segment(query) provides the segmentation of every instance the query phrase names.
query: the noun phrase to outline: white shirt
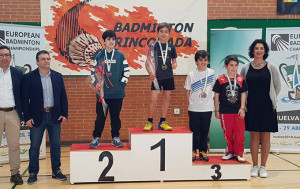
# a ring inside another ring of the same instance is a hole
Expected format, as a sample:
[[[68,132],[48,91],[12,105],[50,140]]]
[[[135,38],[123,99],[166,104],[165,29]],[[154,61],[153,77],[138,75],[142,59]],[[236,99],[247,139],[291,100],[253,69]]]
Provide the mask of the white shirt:
[[[205,74],[206,76],[205,71],[199,72],[197,68],[196,68],[189,72],[186,79],[184,88],[187,90],[190,90],[189,105],[188,109],[189,111],[198,112],[202,112],[213,111],[214,107],[213,96],[214,95],[212,89],[216,79],[215,80],[214,70],[207,68],[207,83],[205,88],[205,79],[206,81]],[[206,94],[206,98],[202,98],[201,95],[204,91]],[[199,81],[201,77],[202,81]]]
[[[3,108],[13,107],[15,106],[15,102],[14,98],[12,81],[10,67],[6,70],[6,72],[5,73],[1,67],[0,70],[0,107]]]

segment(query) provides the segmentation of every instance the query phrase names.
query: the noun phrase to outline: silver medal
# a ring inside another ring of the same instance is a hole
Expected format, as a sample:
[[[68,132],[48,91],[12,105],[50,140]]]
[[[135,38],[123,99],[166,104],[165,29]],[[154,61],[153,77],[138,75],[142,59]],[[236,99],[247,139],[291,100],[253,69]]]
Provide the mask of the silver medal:
[[[107,76],[110,77],[112,76],[112,74],[110,70],[111,68],[111,64],[113,61],[113,60],[115,49],[113,49],[110,61],[107,56],[107,52],[105,48],[105,60],[106,58],[105,62],[107,66]]]

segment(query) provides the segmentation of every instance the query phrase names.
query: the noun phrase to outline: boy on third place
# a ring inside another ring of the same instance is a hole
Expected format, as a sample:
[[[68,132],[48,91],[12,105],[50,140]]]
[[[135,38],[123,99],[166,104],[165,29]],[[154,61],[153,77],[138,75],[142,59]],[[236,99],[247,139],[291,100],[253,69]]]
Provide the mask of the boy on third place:
[[[190,129],[193,133],[193,155],[192,160],[195,161],[196,159],[196,149],[199,149],[199,159],[205,161],[210,161],[206,154],[208,148],[207,141],[208,135],[211,119],[213,108],[213,94],[212,90],[215,80],[214,70],[207,68],[208,63],[209,59],[209,54],[205,50],[201,50],[196,52],[195,57],[195,62],[198,68],[192,69],[187,76],[184,87],[187,91],[188,112],[189,116],[189,123]]]
[[[236,157],[239,162],[245,162],[245,159],[243,158],[244,146],[245,136],[244,138],[245,126],[245,120],[244,122],[245,112],[246,96],[247,86],[245,80],[241,75],[237,74],[238,66],[238,59],[235,55],[230,55],[225,58],[225,68],[227,71],[227,73],[222,75],[216,81],[213,90],[215,93],[214,97],[215,115],[216,119],[221,119],[221,124],[224,134],[227,145],[226,151],[226,155],[222,157],[222,160],[228,160]]]
[[[111,127],[112,145],[119,148],[123,147],[123,144],[119,138],[119,131],[121,127],[120,113],[122,108],[123,99],[125,96],[125,87],[128,81],[129,77],[129,68],[128,63],[123,53],[114,48],[116,43],[116,34],[113,30],[108,30],[103,33],[102,37],[106,48],[99,53],[96,57],[95,62],[91,71],[91,76],[94,81],[93,84],[95,86],[101,82],[102,78],[104,83],[101,87],[104,93],[104,102],[100,102],[99,98],[103,98],[98,91],[96,95],[97,99],[96,110],[97,116],[95,122],[95,128],[93,132],[93,139],[90,144],[90,148],[98,148],[100,144],[100,138],[102,134],[104,127],[106,119],[107,111],[103,110],[106,108],[103,103],[107,104],[107,109],[110,113],[111,123]],[[99,68],[100,64],[104,62],[102,61],[105,60],[105,63],[103,71],[104,77],[100,77],[97,82],[96,72]]]
[[[171,29],[170,25],[164,22],[159,24],[157,28],[158,36],[158,41],[155,42],[154,47],[154,54],[157,61],[156,69],[156,73],[153,73],[148,63],[146,61],[146,69],[149,74],[152,81],[156,78],[157,79],[160,90],[156,90],[153,81],[151,87],[151,94],[149,106],[148,119],[147,123],[143,130],[145,131],[149,131],[153,130],[153,117],[159,93],[163,88],[162,107],[161,106],[162,112],[160,120],[158,127],[159,130],[170,131],[173,129],[169,126],[166,121],[166,117],[169,105],[171,91],[176,89],[175,88],[173,72],[173,69],[176,69],[177,65],[176,59],[177,55],[175,47],[171,44],[168,43],[170,33]]]

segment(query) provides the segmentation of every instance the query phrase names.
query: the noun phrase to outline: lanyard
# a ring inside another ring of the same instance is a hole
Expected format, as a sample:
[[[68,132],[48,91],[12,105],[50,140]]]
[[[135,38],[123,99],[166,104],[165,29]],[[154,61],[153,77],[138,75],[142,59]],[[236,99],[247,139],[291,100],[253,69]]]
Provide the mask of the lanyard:
[[[165,54],[164,56],[163,54],[162,46],[159,40],[158,43],[160,47],[161,54],[163,62],[163,66],[164,65],[166,64],[167,54],[168,47],[168,43],[166,43],[166,47]]]
[[[108,61],[107,52],[105,48],[105,57],[106,61],[105,61],[107,64],[107,68],[108,72],[110,72],[111,64],[112,61],[114,56],[115,49],[113,49],[111,59],[109,60]]]
[[[205,72],[205,81],[203,89],[203,92],[205,92],[207,84],[208,76],[208,71],[206,67]],[[202,83],[202,78],[200,74],[200,71],[197,69],[196,68],[198,76],[200,80],[201,85]]]
[[[235,97],[235,93],[236,83],[237,82],[236,79],[237,74],[235,72],[234,81],[234,88],[232,88],[232,84],[230,79],[228,75],[229,74],[225,74],[225,75],[227,78],[229,83],[230,89],[230,90],[232,97]]]

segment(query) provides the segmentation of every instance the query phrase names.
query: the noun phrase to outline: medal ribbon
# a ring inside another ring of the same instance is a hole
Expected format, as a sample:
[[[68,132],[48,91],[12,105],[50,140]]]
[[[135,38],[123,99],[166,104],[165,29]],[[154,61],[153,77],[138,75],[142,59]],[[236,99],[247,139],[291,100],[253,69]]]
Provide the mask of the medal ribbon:
[[[167,55],[168,47],[168,43],[166,43],[166,48],[165,55],[163,55],[162,45],[161,44],[159,40],[158,43],[160,47],[161,54],[163,62],[163,65],[167,64],[166,63]]]
[[[227,78],[229,83],[230,89],[230,90],[232,97],[235,97],[235,90],[237,81],[236,78],[237,74],[235,72],[234,81],[234,87],[232,90],[232,84],[230,79],[228,75],[229,74],[225,74],[225,75]]]
[[[203,89],[202,93],[203,92],[205,92],[207,84],[208,76],[208,71],[206,67],[205,72],[205,81]],[[197,73],[200,80],[201,85],[202,83],[202,78],[200,74],[200,72],[197,68]]]
[[[108,59],[107,55],[107,51],[105,48],[105,57],[106,61],[105,61],[107,64],[107,68],[108,72],[110,72],[111,64],[111,60],[113,60],[115,49],[113,49],[112,54],[110,61]]]

